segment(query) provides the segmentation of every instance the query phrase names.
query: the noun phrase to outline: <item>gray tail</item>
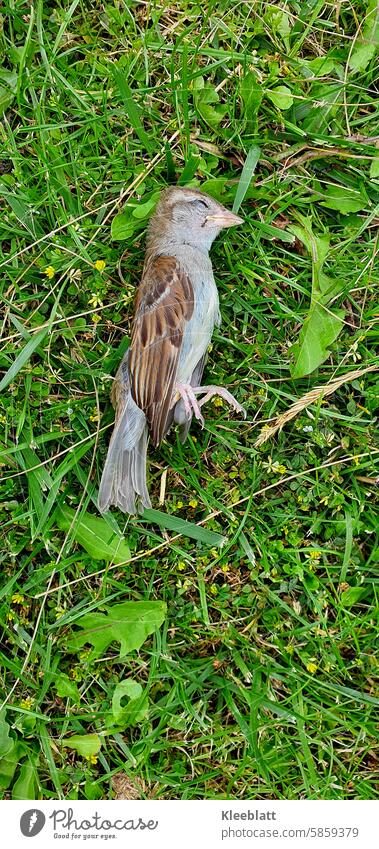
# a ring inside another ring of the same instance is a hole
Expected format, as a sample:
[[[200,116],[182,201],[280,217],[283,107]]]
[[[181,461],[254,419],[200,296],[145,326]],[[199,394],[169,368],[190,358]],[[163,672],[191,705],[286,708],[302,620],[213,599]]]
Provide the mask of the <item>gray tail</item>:
[[[125,404],[117,419],[111,439],[99,489],[98,504],[100,512],[105,513],[112,504],[128,514],[134,514],[143,507],[151,507],[146,481],[146,461],[148,437],[148,432],[145,415],[135,403],[130,393],[128,393]]]

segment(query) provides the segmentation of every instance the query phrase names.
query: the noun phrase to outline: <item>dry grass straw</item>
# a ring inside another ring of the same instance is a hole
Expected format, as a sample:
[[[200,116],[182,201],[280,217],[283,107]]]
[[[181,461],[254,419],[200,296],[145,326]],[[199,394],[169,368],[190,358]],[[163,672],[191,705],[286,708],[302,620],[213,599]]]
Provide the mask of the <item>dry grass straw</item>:
[[[356,369],[345,374],[335,378],[327,384],[315,388],[304,395],[295,402],[286,412],[281,414],[274,420],[273,424],[264,426],[260,434],[254,444],[255,447],[259,447],[284,427],[288,422],[299,414],[305,408],[317,402],[321,399],[335,392],[343,384],[359,378],[366,373],[378,369],[375,364],[363,369]]]

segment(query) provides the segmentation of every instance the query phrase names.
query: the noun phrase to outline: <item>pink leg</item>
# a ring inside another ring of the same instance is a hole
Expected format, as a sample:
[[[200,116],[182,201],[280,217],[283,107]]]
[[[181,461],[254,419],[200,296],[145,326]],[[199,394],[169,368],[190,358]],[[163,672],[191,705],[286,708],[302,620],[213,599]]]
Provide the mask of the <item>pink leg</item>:
[[[201,413],[199,405],[192,387],[187,384],[178,384],[176,388],[179,394],[183,401],[185,412],[189,419],[193,413],[197,420],[198,418],[203,428],[204,424],[204,419]]]
[[[199,399],[198,403],[199,407],[208,402],[213,397],[216,395],[223,398],[237,412],[241,413],[246,419],[246,411],[238,402],[230,392],[224,388],[213,385],[208,386],[198,387],[190,387],[195,396],[204,394],[203,398]]]

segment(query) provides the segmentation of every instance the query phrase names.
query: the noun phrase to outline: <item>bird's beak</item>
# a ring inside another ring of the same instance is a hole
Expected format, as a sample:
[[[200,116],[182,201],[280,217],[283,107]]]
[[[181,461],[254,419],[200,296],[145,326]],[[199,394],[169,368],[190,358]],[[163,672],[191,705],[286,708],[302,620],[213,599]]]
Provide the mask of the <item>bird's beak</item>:
[[[231,212],[225,209],[225,211],[212,215],[207,216],[205,224],[208,226],[213,227],[224,228],[238,225],[243,223],[243,219]]]

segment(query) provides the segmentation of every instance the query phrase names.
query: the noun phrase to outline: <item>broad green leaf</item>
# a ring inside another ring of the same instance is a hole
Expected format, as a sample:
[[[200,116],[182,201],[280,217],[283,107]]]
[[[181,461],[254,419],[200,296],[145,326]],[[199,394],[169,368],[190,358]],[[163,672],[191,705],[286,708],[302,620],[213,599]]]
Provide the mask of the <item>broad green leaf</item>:
[[[193,89],[194,95],[194,104],[198,112],[205,122],[212,128],[216,128],[227,112],[227,106],[219,104],[219,97],[214,87],[211,83],[205,83],[203,77],[197,77],[194,81]],[[214,107],[212,104],[218,104]]]
[[[366,208],[368,201],[366,193],[362,190],[336,185],[328,185],[324,194],[323,200],[319,204],[326,208],[339,211],[342,214],[347,214],[351,212],[357,212]]]
[[[0,759],[0,790],[6,790],[11,785],[14,775],[22,757],[24,756],[20,743],[13,741],[14,744],[9,752],[5,756]]]
[[[100,656],[112,642],[120,642],[120,658],[134,650],[138,650],[147,638],[157,630],[163,623],[166,612],[166,606],[164,602],[142,602],[127,602],[109,607],[106,613],[91,613],[83,615],[75,624],[83,631],[74,633],[69,642],[69,649],[75,649],[89,643],[94,646],[94,656]]]
[[[336,62],[335,58],[331,56],[325,55],[326,56],[317,57],[311,60],[301,59],[299,61],[300,66],[310,71],[311,76],[319,77],[320,76],[325,76],[331,73],[335,66]]]
[[[292,346],[291,351],[295,357],[295,362],[291,369],[292,378],[301,378],[311,373],[328,357],[330,352],[329,348],[339,334],[343,325],[344,311],[339,310],[332,312],[320,303],[315,303],[311,308],[300,332],[298,341]]]
[[[226,107],[221,106],[216,109],[212,106],[206,103],[200,101],[197,104],[198,111],[205,122],[207,124],[214,129],[222,120],[224,116],[226,111]]]
[[[123,725],[124,729],[128,725],[134,725],[144,719],[148,714],[148,705],[147,694],[139,683],[130,678],[119,682],[116,686],[112,699],[112,718],[114,723],[118,725]],[[129,702],[125,705],[120,704],[125,697]]]
[[[327,83],[323,82],[318,82],[312,85],[308,96],[308,100],[295,103],[294,108],[294,113],[297,120],[301,122],[302,128],[308,133],[328,132],[333,124],[334,119],[341,109],[341,97],[343,90],[343,81],[336,80]]]
[[[160,192],[154,192],[148,201],[139,204],[133,208],[132,213],[132,217],[139,219],[144,219],[149,216],[156,205],[160,194]]]
[[[378,0],[369,0],[360,35],[356,41],[351,54],[349,62],[349,67],[354,71],[364,71],[379,49],[379,5]]]
[[[316,236],[312,231],[310,219],[305,219],[303,227],[296,225],[290,225],[289,229],[293,232],[298,239],[304,244],[312,258],[312,263],[318,274],[325,260],[329,250],[330,242],[330,238],[327,232]],[[313,285],[318,284],[318,279],[315,281],[315,275],[313,270]]]
[[[336,278],[331,278],[325,274],[321,269],[318,274],[318,290],[321,295],[321,302],[324,304],[328,303],[336,297],[344,288],[344,281]]]
[[[80,693],[78,688],[74,681],[71,680],[66,674],[62,673],[57,673],[57,676],[54,685],[58,695],[62,698],[71,698],[77,705],[80,701]]]
[[[233,212],[237,213],[242,203],[248,189],[260,156],[260,148],[254,144],[248,152],[237,188],[233,206]]]
[[[4,83],[14,94],[17,90],[18,74],[14,72],[8,71],[4,68],[0,68],[0,83],[2,84]]]
[[[28,43],[18,47],[14,46],[13,44],[8,47],[7,53],[7,57],[13,65],[19,66],[24,58],[29,64],[32,58],[33,58],[34,54],[37,49],[37,43],[30,41]],[[26,56],[25,55],[25,46],[27,47]]]
[[[191,538],[210,546],[223,546],[226,541],[226,537],[222,535],[185,520],[178,517],[161,512],[154,509],[145,509],[139,520],[144,520],[187,537]]]
[[[111,227],[111,238],[114,240],[120,240],[129,239],[133,235],[136,225],[128,212],[122,212],[117,214],[112,220]]]
[[[364,71],[371,60],[374,56],[376,51],[376,47],[374,43],[362,43],[357,45],[352,54],[350,61],[350,68],[354,71]]]
[[[344,289],[344,281],[330,278],[321,270],[329,250],[330,238],[327,232],[317,235],[313,232],[311,218],[301,217],[301,225],[292,225],[288,227],[306,247],[311,257],[312,265],[312,287],[309,313],[299,334],[299,338],[291,348],[291,353],[294,357],[294,362],[291,368],[292,377],[301,378],[312,372],[329,356],[331,344],[335,341],[343,325],[344,312],[340,310],[332,310],[326,306]]]
[[[223,195],[225,191],[228,180],[224,177],[215,177],[204,181],[202,184],[201,189],[212,197],[218,200],[222,203],[224,199],[223,200]]]
[[[103,797],[103,790],[101,785],[97,784],[91,779],[87,779],[84,784],[84,790],[85,798],[92,801],[104,798]]]
[[[359,602],[367,592],[367,588],[363,586],[357,586],[353,587],[350,587],[341,593],[341,601],[345,607],[350,607]]]
[[[254,136],[257,132],[258,123],[257,122],[259,109],[262,101],[263,93],[262,85],[259,82],[254,72],[248,72],[243,77],[240,84],[240,92],[242,103],[242,115],[246,123],[246,130]]]
[[[25,800],[30,799],[35,800],[37,795],[37,778],[36,765],[29,759],[22,765],[20,774],[12,789],[12,800]]]
[[[291,28],[288,15],[284,10],[279,7],[275,10],[273,6],[268,6],[265,14],[264,19],[271,28],[274,33],[278,33],[281,37],[288,53],[290,49],[289,36],[291,32]]]
[[[15,719],[14,723],[14,727],[24,735],[28,736],[34,729],[36,725],[36,718],[34,714],[28,711],[24,711],[26,712],[18,715]]]
[[[288,110],[293,104],[293,96],[290,90],[287,86],[282,85],[270,90],[266,90],[266,94],[273,103],[278,108],[283,111]]]
[[[97,560],[104,560],[116,563],[123,563],[131,558],[130,550],[124,538],[112,532],[106,520],[86,512],[77,517],[75,511],[64,505],[57,510],[56,519],[58,527],[66,532],[70,530],[74,539],[87,551],[90,556]]]
[[[9,724],[5,721],[5,711],[3,710],[0,714],[0,758],[4,757],[14,748],[15,741],[9,734],[10,728]]]
[[[83,757],[88,757],[95,756],[99,751],[101,747],[101,740],[98,734],[92,733],[94,734],[80,735],[72,735],[74,736],[62,739],[62,746],[68,748],[74,749],[77,753]]]
[[[48,331],[48,327],[45,327],[34,335],[33,336],[22,349],[0,382],[0,391],[4,390],[15,378],[19,372],[25,365],[45,337]]]
[[[304,574],[303,578],[304,584],[308,590],[315,591],[317,590],[320,584],[319,580],[315,574],[311,574],[307,573],[309,574]]]

